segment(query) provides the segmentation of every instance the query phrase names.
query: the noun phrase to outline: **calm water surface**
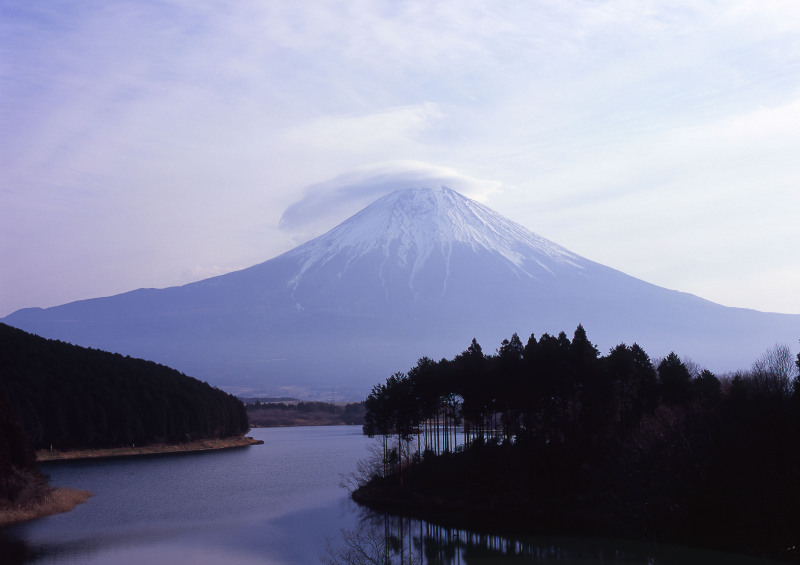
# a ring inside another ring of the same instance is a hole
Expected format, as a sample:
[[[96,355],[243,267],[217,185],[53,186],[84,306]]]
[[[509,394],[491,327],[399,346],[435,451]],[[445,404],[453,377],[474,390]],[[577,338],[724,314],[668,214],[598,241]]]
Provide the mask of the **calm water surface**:
[[[54,485],[92,490],[94,497],[73,511],[0,530],[0,564],[25,563],[58,564],[270,564],[314,564],[332,556],[328,547],[339,553],[350,545],[393,555],[392,562],[459,564],[557,561],[571,563],[730,563],[734,564],[765,563],[719,554],[604,540],[555,539],[513,539],[447,530],[419,521],[368,515],[351,502],[340,483],[367,454],[372,441],[362,436],[360,426],[256,429],[251,435],[266,442],[261,446],[207,453],[58,463],[44,466]]]
[[[340,485],[342,475],[354,470],[355,462],[365,457],[368,440],[357,426],[257,429],[250,434],[265,441],[265,445],[206,453],[58,463],[42,466],[53,484],[89,490],[95,496],[72,511],[3,530],[7,546],[15,541],[22,543],[29,558],[21,562],[52,563],[241,563],[317,563],[325,553],[326,537],[335,537],[341,528],[353,527],[358,512]]]

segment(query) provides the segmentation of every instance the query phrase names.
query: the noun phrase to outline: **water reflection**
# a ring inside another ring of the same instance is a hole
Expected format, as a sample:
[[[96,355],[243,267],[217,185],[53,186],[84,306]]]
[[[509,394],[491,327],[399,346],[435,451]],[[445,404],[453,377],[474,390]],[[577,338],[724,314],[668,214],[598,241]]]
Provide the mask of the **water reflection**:
[[[0,531],[0,562],[4,565],[20,565],[38,562],[48,558],[58,557],[75,561],[81,557],[97,551],[96,545],[85,541],[81,543],[69,542],[56,542],[37,544],[29,544],[22,540]]]
[[[6,536],[4,532],[0,531],[0,563],[11,565],[17,565],[25,562],[28,549],[26,545],[23,541]]]
[[[329,541],[326,550],[327,556],[321,560],[324,565],[363,565],[370,564],[381,565],[395,563],[422,563],[421,558],[410,544],[406,544],[406,540],[403,536],[399,537],[390,531],[388,519],[381,529],[377,524],[363,522],[355,528],[341,530],[341,541],[336,547]]]
[[[536,562],[551,561],[579,561],[583,563],[657,563],[648,553],[631,554],[615,549],[600,548],[592,549],[563,545],[550,541],[541,543],[531,542],[496,535],[482,534],[440,526],[409,518],[385,515],[369,518],[350,530],[342,530],[338,546],[328,545],[328,556],[321,561],[326,565],[360,565],[364,564],[385,565],[403,564],[414,565],[458,565],[470,563]]]
[[[768,560],[718,552],[651,543],[597,538],[560,538],[518,537],[474,532],[436,525],[412,518],[368,513],[355,528],[342,530],[339,539],[334,542],[329,541],[326,556],[322,561],[326,565],[462,565],[553,562],[591,564],[628,564],[659,565],[686,564],[765,565]]]

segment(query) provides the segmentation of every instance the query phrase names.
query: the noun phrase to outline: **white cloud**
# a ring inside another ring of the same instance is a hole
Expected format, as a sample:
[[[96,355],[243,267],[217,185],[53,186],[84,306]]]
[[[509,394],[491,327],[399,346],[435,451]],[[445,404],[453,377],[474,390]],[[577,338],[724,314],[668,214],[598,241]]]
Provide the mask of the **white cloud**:
[[[377,146],[401,148],[414,141],[437,121],[445,116],[436,104],[428,102],[418,105],[393,108],[366,115],[342,116],[325,116],[299,125],[290,129],[287,136],[290,141],[319,149],[353,152],[368,151]]]
[[[474,199],[482,200],[500,188],[500,182],[474,178],[445,167],[414,161],[397,161],[366,166],[341,174],[330,180],[306,187],[303,197],[285,210],[280,221],[281,227],[295,235],[295,241],[300,243],[322,233],[382,196],[396,190],[405,188],[446,186]]]
[[[800,153],[800,143],[795,134],[800,126],[800,102],[792,101],[782,105],[761,108],[689,126],[632,135],[626,141],[579,155],[569,166],[557,166],[509,194],[499,194],[490,202],[519,221],[583,255],[662,286],[687,291],[728,305],[800,313],[800,304],[792,297],[800,269],[793,250],[800,238],[800,228],[793,218],[800,207],[800,169],[792,156]]]

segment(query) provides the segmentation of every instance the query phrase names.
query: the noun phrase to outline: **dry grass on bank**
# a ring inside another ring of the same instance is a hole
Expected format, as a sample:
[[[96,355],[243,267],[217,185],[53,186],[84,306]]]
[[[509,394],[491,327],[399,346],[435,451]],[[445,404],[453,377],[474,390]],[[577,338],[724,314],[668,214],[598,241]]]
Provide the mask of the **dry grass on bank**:
[[[173,453],[182,453],[243,447],[261,443],[249,437],[234,437],[230,438],[209,439],[173,444],[152,444],[138,447],[132,446],[102,449],[82,449],[62,451],[37,450],[37,461],[41,462],[48,461],[97,458],[104,457],[126,457],[130,456]]]
[[[49,488],[41,496],[22,505],[16,505],[9,503],[0,503],[0,527],[64,512],[71,510],[76,506],[85,502],[91,497],[92,493],[83,490],[64,488]]]

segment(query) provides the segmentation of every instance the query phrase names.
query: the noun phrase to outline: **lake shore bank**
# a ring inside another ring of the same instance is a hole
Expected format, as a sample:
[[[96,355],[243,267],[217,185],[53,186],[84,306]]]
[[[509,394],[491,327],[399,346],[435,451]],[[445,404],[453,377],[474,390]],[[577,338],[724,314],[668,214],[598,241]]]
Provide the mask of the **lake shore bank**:
[[[85,502],[91,497],[93,493],[83,490],[57,487],[47,488],[47,492],[33,500],[21,505],[15,505],[8,503],[0,505],[0,527],[66,512]]]
[[[105,458],[128,457],[144,455],[179,453],[187,453],[245,447],[264,443],[250,437],[240,436],[241,437],[207,439],[175,444],[151,444],[137,447],[132,446],[98,449],[52,450],[37,450],[37,462],[50,462],[54,461]]]

